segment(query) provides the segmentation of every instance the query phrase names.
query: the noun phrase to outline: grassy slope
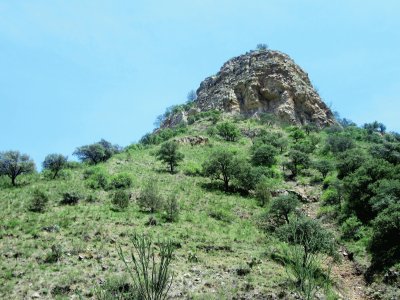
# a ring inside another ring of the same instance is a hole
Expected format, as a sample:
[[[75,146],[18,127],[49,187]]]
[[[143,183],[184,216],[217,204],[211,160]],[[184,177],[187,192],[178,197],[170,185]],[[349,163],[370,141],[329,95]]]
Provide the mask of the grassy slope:
[[[257,218],[265,209],[258,206],[254,198],[207,189],[204,184],[211,182],[207,178],[186,175],[190,170],[199,169],[216,145],[233,148],[243,155],[247,155],[251,144],[250,139],[243,137],[238,143],[227,143],[213,137],[207,146],[182,146],[181,150],[185,155],[185,159],[178,169],[178,173],[172,175],[166,172],[166,166],[157,161],[154,156],[157,146],[141,149],[133,149],[115,156],[103,165],[111,175],[125,171],[133,176],[133,186],[130,190],[133,200],[128,210],[120,212],[112,210],[110,198],[111,192],[92,190],[86,187],[82,176],[86,166],[69,171],[66,179],[48,180],[39,175],[19,179],[23,184],[17,188],[3,188],[0,192],[0,279],[0,298],[28,298],[37,293],[43,298],[54,298],[74,295],[74,291],[80,291],[85,298],[90,296],[94,287],[108,278],[123,274],[123,266],[116,253],[119,244],[126,252],[130,248],[129,235],[134,232],[144,232],[152,234],[156,239],[167,237],[173,239],[181,247],[176,250],[172,268],[176,277],[170,295],[206,299],[232,298],[236,294],[245,294],[248,298],[287,290],[286,273],[282,266],[271,260],[269,254],[277,250],[277,241],[257,228]],[[157,180],[164,195],[177,193],[181,210],[179,220],[175,223],[167,223],[163,221],[160,213],[154,214],[158,221],[157,227],[145,225],[151,215],[140,211],[135,201],[143,184],[148,180]],[[39,188],[50,194],[50,205],[45,213],[34,213],[26,210],[34,188]],[[77,191],[85,196],[92,195],[98,200],[92,203],[83,200],[76,206],[59,206],[62,192]],[[58,263],[43,263],[53,244],[60,244],[64,253]],[[185,135],[205,134],[208,122],[197,122]],[[254,258],[258,263],[247,276],[239,276],[236,272],[237,268],[245,267]],[[260,126],[250,120],[239,123],[242,128],[254,128]],[[59,225],[59,232],[46,232],[43,227]],[[226,246],[225,250],[204,250],[208,246]],[[308,184],[310,177],[300,177],[298,181]],[[198,262],[189,262],[189,255],[198,257]]]

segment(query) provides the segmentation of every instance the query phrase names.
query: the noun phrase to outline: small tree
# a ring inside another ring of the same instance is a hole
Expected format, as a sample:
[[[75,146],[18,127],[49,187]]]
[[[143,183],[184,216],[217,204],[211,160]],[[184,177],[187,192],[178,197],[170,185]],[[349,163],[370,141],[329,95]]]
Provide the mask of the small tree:
[[[197,95],[195,91],[193,90],[192,90],[188,92],[187,97],[187,103],[191,103],[197,99]]]
[[[269,167],[275,164],[276,162],[276,158],[277,152],[276,148],[270,145],[265,144],[257,148],[253,153],[252,157],[252,161],[254,165],[268,166]]]
[[[67,162],[67,157],[60,154],[51,154],[47,155],[42,165],[44,169],[50,170],[53,174],[53,179],[55,179],[59,172],[61,170],[66,166]]]
[[[156,155],[157,155],[158,159],[168,164],[171,175],[174,171],[175,167],[177,167],[179,163],[179,162],[183,160],[184,156],[181,152],[177,151],[179,150],[179,146],[177,142],[173,141],[170,141],[163,144],[162,144],[159,150]]]
[[[120,152],[122,148],[117,145],[113,145],[109,142],[103,139],[96,143],[79,147],[74,151],[73,155],[77,156],[81,161],[90,163],[91,164],[96,164],[107,161],[112,155]]]
[[[315,124],[311,123],[307,124],[303,126],[303,130],[305,131],[307,135],[311,135],[309,134],[313,131],[317,131],[318,129],[318,128]]]
[[[234,157],[235,157],[234,153],[228,150],[221,148],[213,152],[210,157],[207,161],[203,163],[203,173],[212,179],[221,180],[224,184],[224,190],[227,191],[229,190],[229,182],[234,176],[236,168],[237,167],[234,162]]]
[[[287,223],[289,223],[289,217],[291,213],[293,213],[300,204],[300,203],[296,196],[291,194],[287,194],[289,195],[284,195],[274,198],[274,199],[271,204],[269,211],[269,215],[273,215],[276,219],[281,220]]]
[[[259,50],[264,51],[268,49],[268,45],[264,43],[260,43],[256,45],[257,50]]]
[[[324,179],[325,179],[328,173],[333,170],[334,167],[332,162],[331,162],[327,160],[321,160],[314,163],[314,167],[320,172],[323,178]]]
[[[304,131],[297,127],[293,127],[290,131],[291,131],[289,135],[295,142],[296,144],[300,139],[304,139],[305,138],[305,134]]]
[[[292,177],[296,177],[300,168],[307,168],[310,162],[309,156],[305,153],[302,152],[298,150],[291,150],[289,153],[289,162],[287,163],[287,167],[289,168],[292,173]]]
[[[240,135],[239,129],[233,123],[229,122],[224,122],[222,123],[217,125],[216,127],[218,135],[219,135],[224,139],[227,141],[233,142],[237,140]]]
[[[9,177],[13,186],[17,185],[16,184],[16,179],[18,175],[32,173],[35,171],[35,165],[28,155],[22,154],[18,151],[7,151],[5,152],[0,152],[0,175],[4,175]]]

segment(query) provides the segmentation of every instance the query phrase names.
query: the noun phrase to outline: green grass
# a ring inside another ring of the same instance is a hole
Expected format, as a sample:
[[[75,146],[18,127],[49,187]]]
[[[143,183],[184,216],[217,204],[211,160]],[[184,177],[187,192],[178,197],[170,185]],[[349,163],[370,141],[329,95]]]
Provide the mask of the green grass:
[[[176,174],[167,173],[167,166],[156,160],[154,154],[159,146],[135,147],[112,158],[101,166],[110,176],[124,172],[132,177],[132,187],[127,190],[131,193],[131,202],[127,209],[118,211],[112,209],[111,198],[113,190],[89,189],[83,173],[89,166],[68,170],[63,179],[49,180],[40,174],[18,178],[20,186],[13,188],[2,178],[0,182],[0,298],[17,299],[28,297],[37,292],[45,299],[66,299],[67,295],[53,294],[64,290],[58,287],[70,287],[69,296],[79,292],[85,298],[91,298],[95,287],[110,278],[122,275],[124,267],[117,254],[118,244],[127,253],[130,248],[129,236],[135,232],[151,234],[155,239],[170,238],[178,245],[171,267],[175,277],[171,292],[171,296],[191,297],[195,299],[230,299],[238,294],[255,295],[266,295],[273,292],[286,290],[287,276],[281,264],[272,260],[270,254],[277,241],[258,228],[257,219],[266,209],[258,206],[254,197],[204,188],[210,179],[198,176],[202,163],[207,160],[215,147],[220,146],[234,150],[240,155],[248,156],[252,144],[250,138],[242,137],[235,143],[229,143],[215,137],[210,137],[210,145],[198,146],[183,145],[180,150],[186,155]],[[176,192],[180,210],[178,221],[172,223],[164,222],[160,211],[152,215],[141,211],[136,203],[142,187],[149,180],[157,180],[163,196]],[[44,213],[29,212],[27,208],[34,189],[44,190],[49,197],[49,203]],[[77,205],[59,205],[64,192],[77,192],[83,196]],[[183,136],[205,134],[209,121],[201,120],[193,124]],[[53,245],[60,245],[62,250],[61,260],[53,263],[44,262]],[[237,276],[236,269],[247,264],[254,259],[259,261],[246,276]],[[266,128],[253,121],[246,120],[238,123],[240,129],[253,129]],[[159,221],[155,227],[145,225],[151,215]],[[286,185],[280,175],[276,183],[280,188]],[[307,185],[310,181],[310,177],[300,177]],[[190,255],[196,255],[198,262],[190,261]],[[282,172],[279,166],[274,166],[275,172]],[[85,201],[90,194],[94,202]],[[313,159],[320,155],[317,149]],[[53,231],[44,228],[58,228]],[[280,155],[277,162],[283,161]]]

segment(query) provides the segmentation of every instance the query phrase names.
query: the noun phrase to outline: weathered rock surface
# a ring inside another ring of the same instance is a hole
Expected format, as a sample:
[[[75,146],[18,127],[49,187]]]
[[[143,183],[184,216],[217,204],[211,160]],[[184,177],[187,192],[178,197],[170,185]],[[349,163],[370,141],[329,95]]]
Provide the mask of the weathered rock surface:
[[[190,112],[181,112],[177,115],[172,116],[165,122],[163,127],[169,127],[185,120],[187,115],[197,111],[205,111],[213,109],[219,110],[229,114],[241,114],[251,117],[256,117],[262,113],[270,113],[276,116],[281,120],[292,124],[301,125],[313,123],[319,126],[328,126],[336,123],[332,112],[322,100],[312,85],[308,75],[287,55],[277,51],[267,50],[259,50],[250,52],[227,61],[216,75],[206,78],[200,85],[197,91],[197,99],[194,106]]]
[[[197,91],[197,106],[202,110],[217,109],[232,113],[239,113],[251,116],[264,112],[273,113],[281,119],[294,124],[299,124],[315,123],[324,126],[336,123],[332,113],[321,99],[309,80],[308,76],[289,56],[277,51],[263,50],[265,51],[256,51],[236,57],[225,63],[217,74],[204,80]]]
[[[207,137],[199,136],[185,136],[187,137],[183,137],[175,139],[174,139],[177,143],[182,144],[188,144],[192,146],[200,145],[204,145],[208,144],[209,140]]]

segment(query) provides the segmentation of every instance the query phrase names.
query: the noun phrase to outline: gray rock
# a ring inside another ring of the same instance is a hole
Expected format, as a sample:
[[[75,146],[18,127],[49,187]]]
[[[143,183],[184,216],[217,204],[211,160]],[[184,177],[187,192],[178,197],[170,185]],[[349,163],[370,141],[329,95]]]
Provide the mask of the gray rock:
[[[301,125],[313,123],[321,127],[331,125],[336,123],[332,112],[322,100],[313,86],[307,74],[287,55],[277,51],[267,50],[255,51],[233,58],[225,63],[216,75],[206,78],[200,85],[198,89],[194,107],[188,112],[180,112],[167,120],[162,127],[166,127],[186,121],[187,116],[196,112],[216,109],[230,115],[240,114],[250,117],[257,117],[262,113],[271,113],[281,120],[296,125]]]

